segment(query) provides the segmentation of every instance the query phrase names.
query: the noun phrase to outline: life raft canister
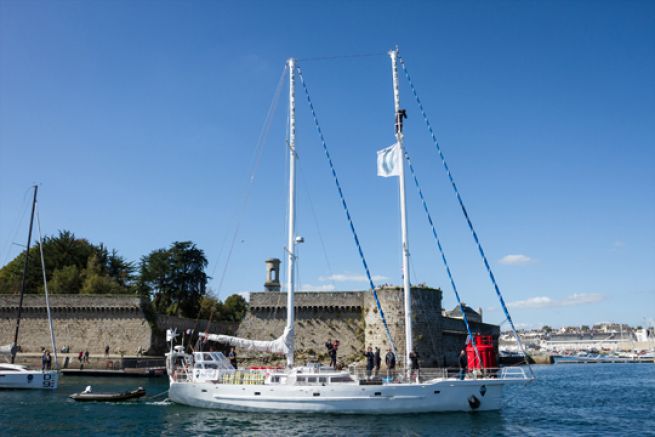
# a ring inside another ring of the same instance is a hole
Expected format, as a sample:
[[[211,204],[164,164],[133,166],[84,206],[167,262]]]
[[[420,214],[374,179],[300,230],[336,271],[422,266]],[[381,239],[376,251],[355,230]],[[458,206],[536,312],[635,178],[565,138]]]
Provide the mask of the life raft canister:
[[[480,400],[474,395],[472,395],[468,398],[468,402],[471,408],[471,409],[475,410],[475,409],[479,408],[480,404]]]

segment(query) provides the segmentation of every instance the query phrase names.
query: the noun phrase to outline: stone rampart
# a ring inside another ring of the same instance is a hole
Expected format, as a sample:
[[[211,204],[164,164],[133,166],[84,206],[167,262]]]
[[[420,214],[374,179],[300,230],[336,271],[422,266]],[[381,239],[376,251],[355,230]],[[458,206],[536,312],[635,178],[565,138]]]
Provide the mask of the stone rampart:
[[[336,339],[340,340],[339,361],[351,362],[358,358],[363,348],[364,321],[362,316],[363,292],[299,292],[294,295],[296,346],[296,361],[301,362],[314,358],[329,363],[325,342],[329,339]],[[264,292],[250,294],[250,310],[238,328],[237,335],[246,338],[262,340],[272,340],[281,335],[286,324],[286,293]]]
[[[151,347],[152,330],[141,309],[140,299],[132,296],[96,296],[74,295],[53,295],[50,300],[52,317],[58,348],[68,346],[71,351],[88,351],[95,354],[104,353],[105,346],[109,346],[112,353],[135,354],[139,348],[147,352]],[[26,295],[24,299],[18,342],[24,352],[37,352],[43,347],[50,349],[50,337],[44,295]],[[10,344],[13,340],[19,299],[18,295],[0,295],[0,344]]]
[[[425,288],[412,288],[412,316],[413,340],[414,346],[420,357],[421,364],[425,367],[437,367],[442,365],[443,357],[440,322],[441,316],[441,291],[437,289]],[[397,349],[398,363],[402,365],[405,355],[405,326],[404,293],[400,287],[379,289],[377,293],[392,337]],[[371,293],[365,293],[365,340],[366,346],[380,347],[384,354],[389,347],[389,343],[373,297]]]

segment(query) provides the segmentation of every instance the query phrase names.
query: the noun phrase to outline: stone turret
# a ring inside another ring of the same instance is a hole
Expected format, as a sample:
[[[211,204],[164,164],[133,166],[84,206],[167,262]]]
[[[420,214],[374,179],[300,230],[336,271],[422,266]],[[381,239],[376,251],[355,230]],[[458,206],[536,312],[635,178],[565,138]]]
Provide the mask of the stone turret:
[[[281,287],[279,278],[280,266],[280,259],[274,258],[270,258],[265,261],[266,269],[266,281],[264,285],[266,291],[280,291]]]

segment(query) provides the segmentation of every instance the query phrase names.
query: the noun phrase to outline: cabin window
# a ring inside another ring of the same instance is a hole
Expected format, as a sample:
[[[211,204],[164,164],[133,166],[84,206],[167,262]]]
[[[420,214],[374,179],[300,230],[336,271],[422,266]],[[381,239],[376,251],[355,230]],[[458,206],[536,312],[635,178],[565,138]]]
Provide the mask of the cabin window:
[[[203,360],[206,361],[213,361],[213,359],[210,353],[204,353],[203,356]]]
[[[319,383],[325,383],[327,382],[327,378],[325,377],[319,377]]]
[[[317,378],[315,377],[308,377],[307,379],[309,383],[315,383],[317,382]]]
[[[271,382],[274,383],[279,383],[280,381],[280,377],[278,376],[275,376],[271,377]]]
[[[304,377],[297,377],[297,382],[306,382],[306,378]]]
[[[349,375],[344,375],[342,376],[337,376],[331,377],[331,382],[335,383],[336,382],[352,382],[352,380]]]

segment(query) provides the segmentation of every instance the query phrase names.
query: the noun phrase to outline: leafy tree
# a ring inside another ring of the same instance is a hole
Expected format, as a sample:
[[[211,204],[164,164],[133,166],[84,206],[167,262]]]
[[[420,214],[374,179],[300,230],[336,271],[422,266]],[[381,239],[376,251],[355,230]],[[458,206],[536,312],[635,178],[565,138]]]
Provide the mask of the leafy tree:
[[[157,312],[188,317],[196,317],[200,308],[201,298],[205,295],[208,277],[204,271],[208,263],[203,251],[190,241],[184,242],[175,242],[167,249],[159,249],[142,258],[140,265],[140,276],[138,285],[139,293],[152,299],[154,308]]]
[[[57,236],[44,238],[43,245],[45,260],[46,274],[51,290],[58,293],[80,293],[87,278],[95,275],[104,279],[93,279],[94,286],[89,285],[84,292],[105,292],[109,289],[121,293],[129,292],[134,280],[134,264],[125,261],[114,249],[111,254],[104,245],[93,245],[87,239],[76,238],[74,234],[68,231],[60,231]],[[0,293],[16,293],[20,291],[21,280],[26,250],[0,269]],[[29,258],[28,273],[26,277],[26,293],[43,293],[43,288],[39,249],[37,243],[29,249]],[[94,273],[86,272],[91,257],[95,257],[93,263]],[[110,286],[112,279],[119,287]]]
[[[241,296],[237,294],[233,294],[226,299],[224,303],[225,315],[227,320],[236,321],[240,321],[244,318],[247,311],[248,304],[245,299]]]
[[[225,310],[223,304],[220,300],[208,295],[202,297],[200,303],[200,307],[198,317],[202,319],[209,319],[210,317],[214,320],[224,320],[224,316]]]
[[[545,324],[542,328],[542,332],[543,331],[547,333],[548,333],[552,332],[552,328],[550,326],[546,325]]]
[[[82,287],[83,279],[79,269],[74,265],[68,265],[54,271],[51,279],[48,284],[49,291],[53,293],[71,293],[71,290],[80,290]]]

